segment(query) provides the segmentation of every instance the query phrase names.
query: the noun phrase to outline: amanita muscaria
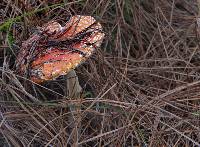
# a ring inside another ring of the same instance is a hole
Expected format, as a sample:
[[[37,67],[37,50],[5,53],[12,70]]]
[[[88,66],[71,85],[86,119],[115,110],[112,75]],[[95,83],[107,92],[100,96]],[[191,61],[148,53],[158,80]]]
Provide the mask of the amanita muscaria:
[[[19,51],[16,61],[16,68],[17,72],[21,75],[25,75],[33,81],[37,83],[40,83],[44,81],[55,79],[61,75],[65,75],[72,69],[73,69],[88,58],[92,53],[95,49],[95,48],[100,46],[104,37],[104,33],[102,31],[102,27],[99,22],[97,22],[92,16],[86,16],[76,15],[71,17],[69,21],[62,27],[58,22],[52,21],[44,25],[39,29],[37,33],[35,33],[27,40],[22,43],[22,47]]]

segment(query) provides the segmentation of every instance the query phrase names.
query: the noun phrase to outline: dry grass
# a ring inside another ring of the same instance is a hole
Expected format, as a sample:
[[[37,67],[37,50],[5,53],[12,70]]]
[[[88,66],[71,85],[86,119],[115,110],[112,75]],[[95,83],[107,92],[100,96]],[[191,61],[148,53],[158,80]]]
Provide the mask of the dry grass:
[[[13,146],[117,146],[200,146],[200,68],[199,29],[197,25],[198,9],[197,0],[86,0],[65,2],[58,0],[45,1],[35,0],[31,1],[11,0],[3,0],[0,5],[0,37],[0,56],[1,70],[0,87],[0,145]],[[106,33],[106,38],[101,48],[85,63],[76,69],[79,81],[83,89],[80,98],[70,97],[67,86],[68,76],[62,77],[54,81],[48,82],[42,85],[37,85],[15,74],[14,69],[14,63],[15,55],[22,41],[28,38],[30,34],[35,28],[52,19],[64,22],[69,14],[92,15],[100,21]]]

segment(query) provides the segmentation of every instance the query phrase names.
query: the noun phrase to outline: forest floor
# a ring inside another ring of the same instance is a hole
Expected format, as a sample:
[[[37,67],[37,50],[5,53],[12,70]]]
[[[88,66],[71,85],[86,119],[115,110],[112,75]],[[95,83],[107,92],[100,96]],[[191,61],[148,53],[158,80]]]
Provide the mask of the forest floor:
[[[0,99],[0,146],[13,146],[17,147],[26,146],[125,146],[157,147],[164,146],[200,146],[200,43],[200,24],[198,4],[198,0],[67,0],[2,0],[0,4]],[[22,42],[29,38],[36,28],[51,20],[57,20],[63,22],[71,15],[82,15],[90,15],[100,22],[106,35],[101,47],[96,49],[95,53],[84,63],[75,69],[75,80],[68,75],[42,84],[36,84],[15,73],[15,60]],[[76,83],[74,87],[70,87],[70,82]],[[73,96],[69,94],[78,91]],[[80,85],[83,90],[79,93]]]

